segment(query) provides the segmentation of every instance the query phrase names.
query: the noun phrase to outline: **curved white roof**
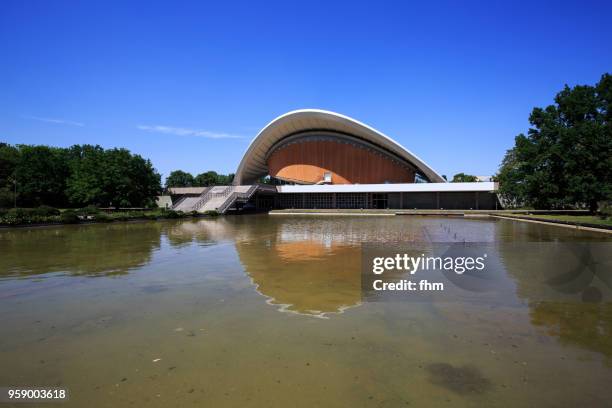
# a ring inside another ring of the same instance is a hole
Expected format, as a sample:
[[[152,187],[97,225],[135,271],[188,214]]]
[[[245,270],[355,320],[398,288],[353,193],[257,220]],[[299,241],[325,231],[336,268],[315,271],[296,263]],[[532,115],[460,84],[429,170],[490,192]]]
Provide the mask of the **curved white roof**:
[[[267,154],[274,144],[289,135],[312,130],[324,130],[352,135],[365,140],[389,151],[410,163],[432,182],[446,182],[441,176],[419,158],[401,145],[382,133],[369,126],[349,117],[329,111],[314,109],[303,109],[289,112],[278,117],[265,126],[251,142],[244,155],[235,174],[234,184],[238,185],[251,183],[259,178],[268,174],[266,159]]]

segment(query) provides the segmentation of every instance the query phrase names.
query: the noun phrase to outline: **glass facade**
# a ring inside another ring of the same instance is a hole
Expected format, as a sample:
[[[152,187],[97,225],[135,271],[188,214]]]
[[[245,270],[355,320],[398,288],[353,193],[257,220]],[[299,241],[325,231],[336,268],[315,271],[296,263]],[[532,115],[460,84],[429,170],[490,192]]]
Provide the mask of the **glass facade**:
[[[367,193],[340,193],[336,195],[336,208],[345,209],[364,209],[368,208],[368,198]]]
[[[275,201],[275,208],[284,209],[395,209],[499,209],[498,201],[495,193],[483,192],[423,192],[407,193],[290,193],[276,194]]]
[[[333,208],[333,194],[329,193],[315,193],[313,194],[306,194],[304,202],[304,208],[311,209],[328,209]]]

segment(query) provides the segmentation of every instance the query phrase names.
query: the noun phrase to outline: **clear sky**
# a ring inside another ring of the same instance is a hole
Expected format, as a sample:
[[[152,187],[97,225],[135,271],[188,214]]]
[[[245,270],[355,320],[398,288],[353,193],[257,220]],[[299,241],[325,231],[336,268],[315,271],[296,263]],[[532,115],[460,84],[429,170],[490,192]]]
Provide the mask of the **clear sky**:
[[[329,109],[355,118],[393,137],[443,175],[464,172],[483,176],[495,173],[506,150],[512,146],[515,135],[528,129],[528,115],[533,107],[549,104],[564,84],[594,84],[604,72],[612,72],[612,2],[477,2],[291,1],[142,2],[5,0],[0,3],[0,142],[65,146],[88,143],[111,147],[125,147],[150,159],[164,176],[172,170],[234,172],[249,142],[268,121],[288,111],[301,108]]]

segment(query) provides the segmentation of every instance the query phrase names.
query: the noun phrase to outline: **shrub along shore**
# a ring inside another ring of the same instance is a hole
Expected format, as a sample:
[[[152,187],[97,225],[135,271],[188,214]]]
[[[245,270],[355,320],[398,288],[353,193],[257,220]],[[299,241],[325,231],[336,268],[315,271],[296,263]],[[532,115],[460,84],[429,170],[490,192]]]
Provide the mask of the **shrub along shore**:
[[[0,209],[0,227],[11,227],[45,225],[64,224],[96,223],[120,221],[143,220],[175,219],[191,217],[208,216],[217,216],[218,212],[212,211],[204,213],[193,212],[187,213],[166,209],[156,208],[152,209],[124,210],[119,209],[115,210],[103,210],[93,206],[77,209],[59,209],[48,206],[42,206],[34,208],[24,208]]]
[[[163,208],[142,209],[138,208],[112,209],[92,206],[76,209],[59,209],[45,205],[34,208],[24,208],[0,209],[0,227],[18,227],[50,225],[99,223],[122,221],[175,219],[206,216],[213,217],[220,215],[215,211],[209,211],[205,213],[176,211]],[[524,220],[535,220],[554,223],[604,229],[608,230],[612,229],[612,206],[601,206],[601,211],[597,214],[590,214],[584,211],[546,211],[524,210],[500,210],[496,211],[476,210],[463,211],[459,210],[324,210],[273,210],[270,214],[301,214],[336,215],[340,214],[351,215],[444,215],[485,216],[489,215]]]

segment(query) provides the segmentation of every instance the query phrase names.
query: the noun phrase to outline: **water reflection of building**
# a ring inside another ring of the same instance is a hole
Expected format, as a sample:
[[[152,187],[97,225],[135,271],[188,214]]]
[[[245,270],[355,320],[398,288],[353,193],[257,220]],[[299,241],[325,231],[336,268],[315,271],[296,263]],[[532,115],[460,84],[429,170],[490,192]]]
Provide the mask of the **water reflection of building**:
[[[261,295],[265,296],[269,304],[276,305],[283,311],[323,317],[330,313],[337,313],[360,303],[360,259],[359,248],[346,243],[361,238],[356,234],[337,234],[338,225],[310,221],[308,228],[298,219],[276,219],[265,216],[252,215],[247,219],[240,217],[205,219],[169,224],[164,230],[170,245],[177,246],[225,241],[232,241],[246,273]]]
[[[256,286],[259,293],[267,297],[270,304],[277,305],[284,311],[322,317],[330,313],[337,313],[359,304],[361,299],[360,258],[359,247],[315,239],[299,241],[291,240],[283,241],[281,233],[260,241],[236,241],[236,249],[246,272]]]
[[[280,310],[316,316],[325,316],[330,313],[337,313],[361,303],[361,244],[366,243],[397,243],[426,242],[428,234],[426,230],[439,227],[430,221],[416,218],[411,219],[409,227],[393,217],[370,217],[360,218],[332,217],[326,218],[268,217],[264,223],[246,223],[240,226],[241,237],[235,243],[238,254],[245,270],[261,294],[267,297],[270,304],[279,305]]]
[[[170,226],[165,231],[171,245],[186,245],[194,242],[204,244],[212,241],[233,240],[238,255],[246,273],[256,287],[258,292],[267,298],[268,303],[276,305],[283,311],[319,316],[337,313],[361,303],[361,247],[363,243],[399,243],[406,245],[434,240],[451,242],[459,240],[493,240],[494,230],[490,224],[456,219],[449,222],[423,218],[405,218],[405,222],[400,222],[394,217],[330,217],[323,218],[299,217],[271,217],[262,214],[246,217],[227,217],[178,223]]]

